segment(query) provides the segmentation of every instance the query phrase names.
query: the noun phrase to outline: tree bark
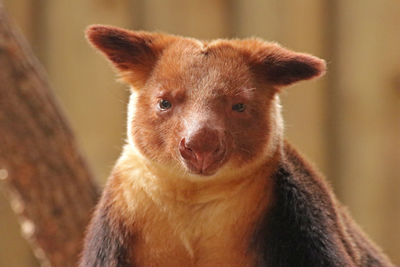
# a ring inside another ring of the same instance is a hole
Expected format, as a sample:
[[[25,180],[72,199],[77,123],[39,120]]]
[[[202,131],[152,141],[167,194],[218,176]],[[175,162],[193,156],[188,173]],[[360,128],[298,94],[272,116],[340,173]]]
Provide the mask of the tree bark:
[[[19,216],[23,234],[30,242],[36,255],[40,260],[43,266],[76,266],[81,246],[84,231],[98,196],[98,191],[93,178],[84,160],[79,151],[74,137],[69,126],[55,100],[42,68],[20,35],[10,23],[0,2],[0,176],[2,186],[10,200],[13,209]]]

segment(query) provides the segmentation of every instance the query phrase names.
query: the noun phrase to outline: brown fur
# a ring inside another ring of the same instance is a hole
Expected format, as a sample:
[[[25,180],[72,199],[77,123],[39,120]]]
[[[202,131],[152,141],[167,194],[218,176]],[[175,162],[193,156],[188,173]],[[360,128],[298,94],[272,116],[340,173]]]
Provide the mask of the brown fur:
[[[295,82],[321,76],[325,70],[325,62],[307,54],[293,52],[277,45],[256,39],[238,40],[221,40],[206,42],[164,34],[129,31],[107,26],[93,26],[88,29],[88,38],[115,66],[132,89],[128,120],[128,142],[109,180],[88,230],[81,266],[330,266],[391,266],[389,260],[363,235],[337,201],[321,176],[289,145],[283,142],[283,127],[278,94],[281,88]],[[166,107],[159,104],[165,101],[169,103]],[[239,103],[244,109],[236,109]]]
[[[162,182],[154,181],[144,173],[139,176],[137,172],[148,172],[140,165],[145,164],[134,155],[128,155],[120,160],[107,188],[113,188],[112,192],[116,192],[114,208],[129,217],[120,219],[125,223],[138,225],[133,243],[134,249],[132,256],[138,266],[222,266],[252,266],[254,256],[246,249],[250,244],[252,230],[255,224],[255,220],[268,205],[271,194],[264,194],[273,188],[269,181],[263,178],[265,173],[272,172],[272,167],[267,166],[257,171],[259,175],[250,173],[243,177],[236,177],[230,180],[195,182],[191,181],[167,180]],[[141,179],[126,179],[126,177],[137,177]]]

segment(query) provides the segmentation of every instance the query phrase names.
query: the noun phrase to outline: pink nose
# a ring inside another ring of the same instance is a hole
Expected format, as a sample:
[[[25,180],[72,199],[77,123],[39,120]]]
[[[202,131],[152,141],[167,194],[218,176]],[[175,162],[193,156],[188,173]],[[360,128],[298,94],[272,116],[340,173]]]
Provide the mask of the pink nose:
[[[179,145],[179,151],[187,166],[193,171],[200,174],[207,174],[212,171],[219,166],[222,161],[224,157],[225,152],[225,148],[220,139],[217,131],[208,128],[204,128],[197,131],[193,134],[188,137],[182,138]]]

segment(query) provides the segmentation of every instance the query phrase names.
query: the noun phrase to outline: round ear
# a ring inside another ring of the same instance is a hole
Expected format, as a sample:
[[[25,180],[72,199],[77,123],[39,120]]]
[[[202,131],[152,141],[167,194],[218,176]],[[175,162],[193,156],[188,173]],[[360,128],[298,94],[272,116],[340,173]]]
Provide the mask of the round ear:
[[[173,41],[174,37],[164,34],[143,32],[141,31],[136,32],[110,26],[100,25],[92,25],[87,28],[86,33],[87,38],[91,44],[105,55],[117,69],[120,73],[123,80],[130,83],[135,86],[141,86],[144,84],[165,47]]]
[[[326,64],[324,60],[308,54],[295,52],[282,47],[275,43],[269,43],[256,39],[239,41],[239,45],[248,57],[250,66],[257,76],[258,77],[276,87],[281,87],[289,85],[302,80],[306,80],[322,76],[326,71]]]

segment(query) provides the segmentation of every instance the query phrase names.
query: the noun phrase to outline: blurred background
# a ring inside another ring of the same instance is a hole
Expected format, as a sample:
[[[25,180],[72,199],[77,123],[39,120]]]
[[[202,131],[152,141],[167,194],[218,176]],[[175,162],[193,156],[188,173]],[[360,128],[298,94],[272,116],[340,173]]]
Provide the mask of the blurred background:
[[[115,82],[115,75],[105,59],[90,48],[84,37],[84,30],[89,24],[100,23],[135,29],[162,31],[204,39],[258,36],[267,40],[276,41],[293,50],[307,52],[326,59],[328,63],[328,72],[325,77],[316,81],[304,82],[289,88],[282,95],[287,138],[295,145],[326,174],[338,197],[349,209],[358,223],[377,242],[396,264],[400,263],[400,2],[396,0],[340,0],[334,1],[307,0],[303,1],[269,0],[87,0],[52,1],[48,0],[3,0],[5,7],[31,45],[34,52],[46,69],[51,83],[99,182],[103,184],[120,152],[125,136],[125,120],[128,91],[126,87]],[[38,266],[26,242],[22,239],[17,221],[4,197],[0,194],[0,267]]]

